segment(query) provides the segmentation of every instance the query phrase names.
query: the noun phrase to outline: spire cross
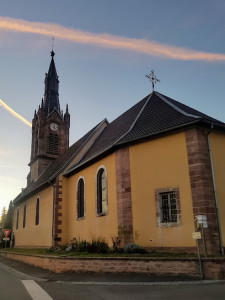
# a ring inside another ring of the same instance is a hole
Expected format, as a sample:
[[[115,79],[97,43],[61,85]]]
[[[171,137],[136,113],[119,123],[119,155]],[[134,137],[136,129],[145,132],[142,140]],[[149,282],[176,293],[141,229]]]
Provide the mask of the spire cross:
[[[160,80],[156,78],[156,77],[153,70],[151,70],[150,74],[144,76],[147,77],[150,81],[151,83],[152,81],[152,91],[154,91],[154,87],[155,83],[160,82]]]
[[[50,52],[52,57],[54,57],[55,54],[53,50],[54,42],[54,37],[52,37],[52,51]]]

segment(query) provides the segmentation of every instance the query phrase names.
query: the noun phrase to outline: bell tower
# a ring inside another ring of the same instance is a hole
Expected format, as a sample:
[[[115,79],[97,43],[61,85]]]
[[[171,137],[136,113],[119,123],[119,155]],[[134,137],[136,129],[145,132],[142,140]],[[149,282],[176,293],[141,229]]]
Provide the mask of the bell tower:
[[[65,114],[60,110],[59,95],[59,82],[54,60],[55,51],[51,50],[51,60],[48,72],[45,75],[44,85],[45,84],[44,96],[38,109],[38,111],[35,110],[32,122],[32,138],[31,149],[30,172],[27,177],[27,183],[28,185],[37,179],[50,163],[65,151],[69,146],[70,115],[68,111],[68,106],[67,104]]]

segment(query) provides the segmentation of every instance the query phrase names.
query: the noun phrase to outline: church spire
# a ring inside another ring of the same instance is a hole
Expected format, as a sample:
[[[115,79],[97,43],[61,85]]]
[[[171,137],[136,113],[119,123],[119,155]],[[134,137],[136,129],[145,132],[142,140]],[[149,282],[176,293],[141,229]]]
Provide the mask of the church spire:
[[[34,117],[32,121],[32,141],[31,150],[30,173],[27,178],[28,185],[37,179],[54,159],[60,156],[69,146],[69,139],[70,117],[67,105],[66,108],[66,112],[64,116],[60,109],[58,89],[59,82],[54,60],[55,53],[52,48],[51,55],[51,60],[48,72],[45,77],[45,88],[44,97],[42,100],[37,112],[35,111]]]
[[[55,54],[53,50],[51,52],[51,60],[48,72],[45,76],[45,83],[44,102],[45,116],[47,117],[54,109],[60,114],[59,94],[58,92],[59,86],[59,82],[57,73],[54,60],[54,56]]]

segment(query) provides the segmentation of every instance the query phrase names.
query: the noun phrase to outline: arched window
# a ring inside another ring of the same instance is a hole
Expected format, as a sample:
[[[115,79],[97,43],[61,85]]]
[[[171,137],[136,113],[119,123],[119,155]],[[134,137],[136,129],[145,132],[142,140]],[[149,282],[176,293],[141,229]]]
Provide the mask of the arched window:
[[[25,203],[23,210],[23,228],[25,228],[26,224],[26,205]]]
[[[48,151],[51,153],[57,153],[58,151],[58,135],[56,134],[51,134],[49,135],[48,144]]]
[[[103,215],[106,214],[107,208],[107,197],[106,180],[106,172],[104,168],[100,168],[97,174],[97,214]]]
[[[19,219],[19,208],[18,206],[16,213],[16,229],[18,229]]]
[[[77,185],[77,218],[81,218],[84,217],[84,182],[83,178],[80,178]]]
[[[35,221],[35,225],[38,225],[39,223],[39,209],[40,203],[39,204],[40,200],[39,196],[36,200],[36,212]]]

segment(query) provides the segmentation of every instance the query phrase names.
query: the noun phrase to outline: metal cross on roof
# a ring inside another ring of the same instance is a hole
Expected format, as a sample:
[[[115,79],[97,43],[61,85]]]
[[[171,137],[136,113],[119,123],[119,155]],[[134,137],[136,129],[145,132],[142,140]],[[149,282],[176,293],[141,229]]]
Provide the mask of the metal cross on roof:
[[[153,70],[151,70],[150,74],[144,76],[147,77],[150,81],[151,83],[152,81],[152,91],[154,91],[154,87],[155,83],[160,82],[160,80],[156,78],[156,77]]]
[[[52,51],[50,52],[52,57],[54,57],[55,53],[53,50],[54,42],[54,37],[52,37]]]

